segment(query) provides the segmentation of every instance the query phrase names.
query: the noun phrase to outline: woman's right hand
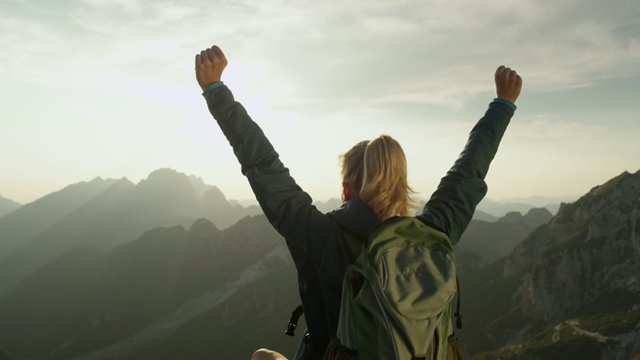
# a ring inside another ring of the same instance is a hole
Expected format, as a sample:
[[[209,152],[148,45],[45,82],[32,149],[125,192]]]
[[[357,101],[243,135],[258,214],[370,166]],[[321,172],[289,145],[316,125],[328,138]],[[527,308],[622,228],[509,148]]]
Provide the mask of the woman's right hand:
[[[212,84],[221,81],[221,75],[228,62],[223,52],[218,46],[215,45],[210,48],[201,51],[195,58],[195,66],[196,78],[203,92]]]

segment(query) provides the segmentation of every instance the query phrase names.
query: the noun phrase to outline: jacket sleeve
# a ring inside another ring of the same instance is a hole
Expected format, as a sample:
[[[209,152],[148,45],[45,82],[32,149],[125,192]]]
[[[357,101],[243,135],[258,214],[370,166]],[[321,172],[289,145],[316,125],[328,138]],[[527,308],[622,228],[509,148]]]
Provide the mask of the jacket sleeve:
[[[495,155],[502,137],[514,112],[515,107],[499,101],[493,101],[484,115],[478,122],[471,131],[467,142],[462,152],[452,167],[442,179],[423,209],[422,214],[418,215],[422,220],[447,234],[453,245],[457,243],[471,220],[476,207],[486,194],[487,186],[484,180],[488,171],[489,166]]]
[[[215,119],[232,147],[235,154],[240,163],[242,173],[247,177],[251,187],[266,217],[278,232],[289,241],[298,241],[298,245],[306,250],[308,243],[320,239],[320,235],[326,233],[332,222],[327,216],[323,214],[313,206],[311,197],[299,187],[279,158],[278,154],[261,129],[250,117],[242,105],[236,101],[227,86],[223,85],[204,93],[209,110]]]

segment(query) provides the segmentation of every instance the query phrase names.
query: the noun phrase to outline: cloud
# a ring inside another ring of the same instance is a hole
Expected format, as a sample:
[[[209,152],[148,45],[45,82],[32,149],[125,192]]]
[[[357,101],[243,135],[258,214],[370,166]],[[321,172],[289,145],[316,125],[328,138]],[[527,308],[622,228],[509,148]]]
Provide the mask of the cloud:
[[[529,141],[538,144],[546,142],[558,144],[558,142],[566,143],[571,142],[592,141],[616,133],[605,124],[599,124],[587,123],[569,118],[563,117],[557,114],[537,114],[533,116],[521,118],[510,127],[509,134],[520,141]]]
[[[179,4],[138,0],[78,0],[68,14],[52,19],[36,11],[17,17],[4,12],[0,14],[0,46],[7,50],[0,57],[4,65],[3,74],[45,84],[65,84],[69,87],[89,87],[98,82],[115,89],[125,80],[142,86],[147,80],[163,77],[172,81],[185,78],[185,69],[191,70],[191,54],[215,41],[223,45],[231,61],[232,80],[242,82],[257,81],[256,88],[271,83],[270,95],[276,106],[300,106],[288,98],[295,96],[300,104],[319,107],[331,100],[348,106],[364,102],[377,107],[411,102],[460,107],[469,98],[492,89],[492,71],[502,63],[513,66],[524,76],[527,91],[544,92],[589,86],[602,79],[640,74],[640,41],[637,36],[638,12],[633,0],[618,1],[614,4],[602,4],[594,0],[557,2],[528,0],[519,2],[497,1],[375,1],[327,2],[247,1],[187,1]],[[252,71],[250,79],[238,73]],[[47,56],[47,67],[40,59]]]
[[[592,85],[599,80],[638,74],[637,64],[640,57],[640,44],[636,38],[621,35],[617,24],[628,15],[621,11],[583,12],[583,2],[555,4],[530,1],[514,3],[502,2],[424,2],[407,1],[394,4],[351,2],[339,8],[330,2],[317,7],[284,7],[278,11],[263,10],[262,14],[278,24],[277,29],[267,29],[254,41],[256,62],[270,62],[279,83],[303,83],[302,87],[290,86],[292,92],[306,104],[315,102],[320,106],[330,100],[349,98],[358,101],[385,104],[391,102],[422,102],[451,106],[461,106],[465,99],[491,89],[492,72],[501,62],[516,68],[524,75],[527,91],[534,92],[556,91]],[[288,18],[278,12],[296,15]],[[618,2],[623,6],[632,2]]]
[[[11,1],[0,9],[0,60],[1,92],[13,95],[3,109],[2,128],[16,127],[28,134],[36,127],[43,137],[30,139],[29,148],[43,156],[42,164],[73,163],[78,151],[53,153],[55,134],[71,139],[90,132],[87,142],[107,145],[104,153],[96,153],[96,159],[119,167],[122,161],[139,173],[140,164],[199,159],[207,152],[229,151],[229,163],[236,165],[226,142],[210,122],[195,123],[208,116],[193,77],[193,57],[196,52],[215,43],[221,45],[230,60],[224,79],[265,129],[298,170],[308,165],[308,154],[299,152],[300,146],[337,154],[358,140],[388,131],[408,144],[406,151],[420,161],[425,153],[433,155],[435,165],[444,172],[454,159],[484,101],[493,96],[493,72],[500,63],[515,67],[524,77],[526,94],[504,141],[504,149],[520,155],[509,162],[511,152],[501,150],[503,175],[537,177],[513,172],[513,167],[525,157],[531,164],[546,156],[557,160],[596,156],[622,159],[636,165],[637,122],[628,121],[638,112],[633,95],[617,96],[637,91],[637,83],[607,81],[640,75],[640,8],[635,0],[600,1],[592,0],[453,1],[437,0],[355,0],[351,1],[273,0],[187,0],[178,2],[142,0],[71,0],[47,6],[37,0]],[[122,142],[138,144],[142,137],[155,156],[138,157],[111,144]],[[307,182],[324,182],[316,175],[336,170],[334,160],[325,168],[308,169]],[[4,146],[12,149],[12,158],[23,159],[11,139]],[[84,163],[75,167],[93,175],[100,171]],[[313,147],[302,136],[292,134],[315,134]],[[121,177],[131,171],[120,167],[112,172]],[[221,166],[237,174],[237,166]],[[242,178],[232,178],[231,183],[245,183]],[[27,96],[15,96],[17,88]],[[146,136],[154,128],[154,137]]]

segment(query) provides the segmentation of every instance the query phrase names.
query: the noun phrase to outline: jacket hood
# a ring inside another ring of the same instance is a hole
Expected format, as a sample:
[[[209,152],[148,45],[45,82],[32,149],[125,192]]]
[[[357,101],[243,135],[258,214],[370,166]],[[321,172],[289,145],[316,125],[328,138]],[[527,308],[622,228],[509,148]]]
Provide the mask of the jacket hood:
[[[379,223],[378,216],[363,202],[358,198],[343,203],[340,208],[339,208],[327,214],[334,218],[344,228],[348,231],[362,238],[366,238],[376,227]]]

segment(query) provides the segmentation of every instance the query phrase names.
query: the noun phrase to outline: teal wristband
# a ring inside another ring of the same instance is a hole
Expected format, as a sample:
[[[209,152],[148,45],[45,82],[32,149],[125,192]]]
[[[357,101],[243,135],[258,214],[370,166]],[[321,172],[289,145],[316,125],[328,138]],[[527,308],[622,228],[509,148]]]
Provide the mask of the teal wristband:
[[[512,102],[508,100],[501,98],[496,98],[492,101],[495,102],[502,103],[508,106],[513,110],[515,111],[517,108],[517,106]]]
[[[224,85],[225,84],[221,81],[218,81],[208,86],[202,94],[202,95],[206,97],[206,95],[215,89],[219,87]]]

